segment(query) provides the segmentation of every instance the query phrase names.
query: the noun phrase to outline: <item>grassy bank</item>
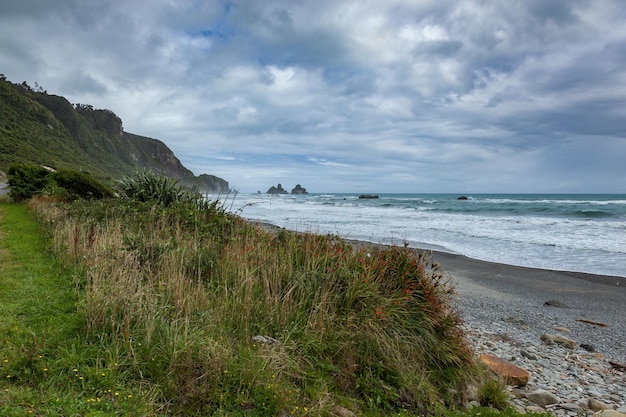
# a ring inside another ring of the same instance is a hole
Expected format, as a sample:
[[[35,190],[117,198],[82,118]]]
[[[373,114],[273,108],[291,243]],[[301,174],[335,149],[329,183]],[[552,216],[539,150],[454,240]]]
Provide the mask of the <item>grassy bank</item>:
[[[469,400],[467,387],[481,385],[482,374],[461,331],[459,317],[451,307],[450,291],[440,269],[426,258],[402,247],[356,249],[338,237],[264,231],[223,210],[218,203],[198,204],[188,201],[166,206],[133,200],[83,201],[69,204],[34,198],[29,205],[48,231],[45,237],[24,206],[0,205],[0,241],[3,336],[0,347],[3,377],[0,395],[0,412],[4,415],[180,415],[333,415],[342,410],[351,410],[361,416],[445,414]]]

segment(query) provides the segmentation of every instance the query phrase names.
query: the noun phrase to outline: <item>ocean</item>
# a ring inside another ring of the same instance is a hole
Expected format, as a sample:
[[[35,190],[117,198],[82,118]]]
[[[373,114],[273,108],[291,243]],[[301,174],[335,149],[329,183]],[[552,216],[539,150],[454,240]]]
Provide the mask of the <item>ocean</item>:
[[[232,211],[246,219],[263,221],[296,231],[338,235],[345,238],[389,244],[407,244],[412,247],[460,254],[476,259],[513,265],[626,277],[626,195],[502,194],[482,194],[468,195],[468,200],[458,200],[459,194],[379,194],[379,199],[359,199],[359,194],[337,194],[297,195],[239,194],[223,203]]]

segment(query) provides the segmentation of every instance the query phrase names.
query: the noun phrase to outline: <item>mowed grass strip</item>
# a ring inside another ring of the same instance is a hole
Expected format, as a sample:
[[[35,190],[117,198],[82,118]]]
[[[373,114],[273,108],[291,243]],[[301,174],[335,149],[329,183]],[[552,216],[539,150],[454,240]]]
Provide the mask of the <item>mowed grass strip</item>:
[[[77,298],[71,272],[59,267],[53,256],[46,251],[45,237],[34,219],[25,206],[4,204],[0,208],[0,310],[2,337],[0,348],[4,350],[17,340],[20,346],[24,341],[6,337],[10,335],[33,338],[37,336],[43,344],[37,347],[41,349],[47,348],[50,343],[58,343],[59,339],[64,340],[80,326],[80,319],[76,307]]]
[[[47,415],[69,416],[88,415],[143,415],[146,409],[139,402],[134,400],[130,391],[125,389],[117,376],[101,368],[102,349],[84,340],[85,318],[78,307],[79,294],[70,269],[63,267],[48,249],[47,237],[26,205],[0,203],[0,416]]]

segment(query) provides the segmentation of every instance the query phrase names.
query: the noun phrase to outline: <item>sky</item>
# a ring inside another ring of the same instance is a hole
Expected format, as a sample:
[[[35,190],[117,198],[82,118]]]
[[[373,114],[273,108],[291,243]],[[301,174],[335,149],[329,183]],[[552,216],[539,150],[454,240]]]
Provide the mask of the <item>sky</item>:
[[[626,193],[626,2],[622,0],[323,0],[307,1],[277,0],[106,0],[9,0],[0,2],[0,70],[11,82],[37,85],[68,100],[114,111],[123,121],[125,131],[163,140],[189,170],[220,176],[241,193],[263,191],[279,183],[289,190],[299,183],[310,192],[390,193]]]

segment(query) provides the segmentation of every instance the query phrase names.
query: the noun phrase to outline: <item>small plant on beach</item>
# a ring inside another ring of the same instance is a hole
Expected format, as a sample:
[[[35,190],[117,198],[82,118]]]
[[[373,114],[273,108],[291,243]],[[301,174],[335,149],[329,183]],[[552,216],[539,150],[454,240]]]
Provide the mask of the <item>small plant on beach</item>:
[[[500,410],[504,410],[510,407],[510,401],[504,383],[498,379],[494,378],[489,378],[479,389],[479,401],[481,406],[493,408]]]

